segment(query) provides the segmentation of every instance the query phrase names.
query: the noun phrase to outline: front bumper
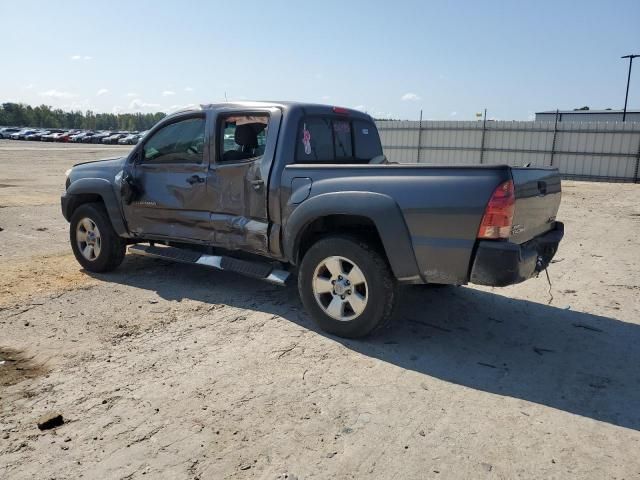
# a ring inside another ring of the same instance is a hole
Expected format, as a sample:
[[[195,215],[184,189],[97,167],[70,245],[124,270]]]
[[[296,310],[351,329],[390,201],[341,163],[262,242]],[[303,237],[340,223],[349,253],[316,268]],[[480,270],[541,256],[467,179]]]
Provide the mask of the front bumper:
[[[470,282],[475,284],[500,287],[522,282],[530,278],[546,268],[557,251],[559,243],[564,236],[564,225],[560,222],[555,222],[554,229],[520,245],[508,242],[492,241],[480,241],[476,253],[470,277]]]
[[[62,213],[64,217],[67,221],[70,221],[71,214],[73,205],[72,204],[72,197],[66,194],[66,193],[61,196],[61,207]]]

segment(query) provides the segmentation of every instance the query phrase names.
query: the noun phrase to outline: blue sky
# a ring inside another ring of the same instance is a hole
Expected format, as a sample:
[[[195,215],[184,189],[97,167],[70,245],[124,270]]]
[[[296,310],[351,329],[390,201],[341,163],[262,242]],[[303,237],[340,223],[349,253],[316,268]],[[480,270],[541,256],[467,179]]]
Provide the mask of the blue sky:
[[[428,119],[471,119],[486,106],[490,119],[525,120],[540,110],[576,108],[587,104],[593,108],[622,108],[628,63],[619,56],[640,51],[640,1],[439,1],[235,1],[35,2],[23,1],[2,3],[0,101],[15,101],[94,111],[165,111],[191,104],[216,102],[227,99],[274,99],[311,101],[359,108],[380,117],[417,119],[421,108]],[[634,66],[628,108],[640,108],[640,57]]]

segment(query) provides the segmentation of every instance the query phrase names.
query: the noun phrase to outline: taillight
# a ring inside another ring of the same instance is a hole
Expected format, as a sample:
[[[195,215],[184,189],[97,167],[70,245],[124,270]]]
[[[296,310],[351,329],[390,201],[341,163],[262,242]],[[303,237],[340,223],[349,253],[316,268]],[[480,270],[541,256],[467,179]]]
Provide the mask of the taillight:
[[[513,181],[509,180],[498,186],[493,193],[487,205],[478,233],[478,238],[487,239],[494,239],[507,238],[510,236],[515,205],[515,197]]]
[[[333,112],[339,114],[347,115],[349,114],[349,110],[343,107],[334,106],[333,108]]]

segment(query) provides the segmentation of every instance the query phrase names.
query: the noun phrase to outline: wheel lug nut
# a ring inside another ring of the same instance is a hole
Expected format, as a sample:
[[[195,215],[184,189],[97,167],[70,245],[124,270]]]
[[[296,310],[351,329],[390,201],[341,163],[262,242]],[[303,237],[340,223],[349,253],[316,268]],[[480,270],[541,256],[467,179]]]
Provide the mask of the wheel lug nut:
[[[340,274],[338,277],[339,280],[342,280],[343,278]]]
[[[345,295],[341,295],[341,299],[344,300],[345,299]]]
[[[347,290],[349,291],[345,292],[349,295],[351,295],[352,291],[351,293],[351,290]]]

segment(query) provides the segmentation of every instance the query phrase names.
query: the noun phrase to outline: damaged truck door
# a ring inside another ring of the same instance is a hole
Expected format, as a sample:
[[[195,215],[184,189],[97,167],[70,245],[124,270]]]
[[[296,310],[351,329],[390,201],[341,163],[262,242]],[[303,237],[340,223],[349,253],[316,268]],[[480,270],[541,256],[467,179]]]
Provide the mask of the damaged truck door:
[[[209,217],[206,182],[209,165],[207,123],[204,113],[179,116],[172,122],[151,133],[138,147],[126,167],[124,175],[128,175],[135,191],[129,203],[123,202],[124,215],[130,231],[138,235],[144,235],[179,239],[206,240],[209,235]]]
[[[264,254],[268,252],[268,240],[267,189],[270,167],[273,159],[280,118],[280,111],[276,109],[254,109],[246,111],[235,111],[229,114],[223,113],[217,116],[215,129],[217,141],[209,173],[207,186],[211,209],[212,244],[229,249],[239,249]]]

